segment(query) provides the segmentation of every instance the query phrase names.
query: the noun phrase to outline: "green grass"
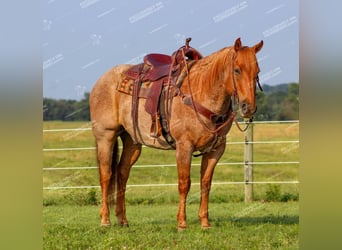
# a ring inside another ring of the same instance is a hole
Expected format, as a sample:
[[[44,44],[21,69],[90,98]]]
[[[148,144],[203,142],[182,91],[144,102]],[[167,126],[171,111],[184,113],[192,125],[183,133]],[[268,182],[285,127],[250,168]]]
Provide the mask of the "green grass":
[[[201,230],[197,216],[198,204],[187,205],[188,221],[188,227],[186,231],[178,232],[175,215],[177,210],[177,205],[134,205],[127,207],[127,215],[130,222],[130,228],[122,228],[116,225],[104,228],[99,226],[98,206],[51,206],[44,208],[44,231],[43,235],[44,249],[298,249],[298,202],[280,203],[264,203],[256,202],[247,205],[243,203],[215,204],[210,204],[210,213],[212,228],[208,230]]]
[[[254,184],[254,203],[244,204],[244,185],[213,185],[210,195],[210,217],[213,228],[207,231],[201,230],[197,215],[200,196],[199,185],[199,168],[200,158],[193,158],[191,173],[192,185],[187,201],[188,229],[184,232],[176,232],[176,217],[178,202],[178,186],[154,187],[127,187],[127,215],[130,222],[130,228],[121,228],[115,225],[108,228],[99,227],[100,188],[47,190],[43,190],[44,249],[298,249],[298,214],[299,184]],[[99,186],[97,168],[86,170],[43,170],[43,187],[74,186]],[[56,151],[43,153],[44,167],[67,167],[96,166],[95,150],[84,150],[82,151]],[[45,132],[43,136],[43,148],[86,147],[94,147],[94,140],[91,131],[69,131],[65,132]],[[175,166],[146,168],[133,167],[129,180],[127,185],[158,183],[162,184],[177,183],[177,172]],[[298,144],[254,144],[254,161],[264,162],[273,161],[299,161],[299,149]],[[298,124],[262,124],[254,126],[254,140],[261,141],[298,140],[299,130]],[[254,165],[254,181],[273,181],[298,180],[299,165],[295,164],[275,165]],[[155,164],[175,164],[175,152],[144,148],[141,156],[136,165]],[[240,165],[218,165],[215,170],[213,182],[244,181],[244,167]],[[220,163],[243,162],[243,145],[228,145]],[[88,122],[44,122],[43,129],[70,128],[80,128],[91,127]],[[228,142],[244,141],[244,135],[233,126],[232,130],[227,139]],[[112,223],[116,220],[112,217]]]

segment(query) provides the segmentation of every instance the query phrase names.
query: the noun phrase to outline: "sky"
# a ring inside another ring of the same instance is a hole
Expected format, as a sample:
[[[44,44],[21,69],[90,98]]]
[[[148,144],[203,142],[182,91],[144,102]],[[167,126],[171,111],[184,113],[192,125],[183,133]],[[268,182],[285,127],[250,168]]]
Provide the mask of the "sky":
[[[190,45],[206,56],[225,47],[233,45],[235,40],[240,36],[243,45],[252,46],[261,40],[265,41],[263,48],[257,55],[259,66],[261,71],[259,75],[261,84],[273,85],[299,81],[299,5],[298,0],[274,0],[270,1],[262,0],[247,1],[223,0],[143,0],[139,1],[127,0],[81,0],[77,1],[63,0],[43,0],[42,7],[43,96],[48,98],[81,100],[86,92],[90,92],[99,77],[112,67],[116,65],[128,63],[135,64],[142,62],[144,55],[151,53],[157,53],[170,54],[184,44],[186,37],[192,37]]]

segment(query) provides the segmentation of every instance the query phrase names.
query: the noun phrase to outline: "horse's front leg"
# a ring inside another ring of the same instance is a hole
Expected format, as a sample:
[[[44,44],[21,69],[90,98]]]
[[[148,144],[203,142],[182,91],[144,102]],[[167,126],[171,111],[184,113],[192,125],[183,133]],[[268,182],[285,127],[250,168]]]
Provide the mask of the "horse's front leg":
[[[177,169],[178,173],[178,188],[180,197],[179,206],[177,217],[178,225],[178,230],[182,230],[186,228],[186,201],[188,193],[190,189],[191,183],[190,176],[191,160],[193,149],[192,145],[189,143],[177,143],[176,150]]]
[[[206,229],[211,227],[208,217],[209,217],[208,210],[209,195],[211,187],[212,178],[216,164],[221,157],[225,150],[225,147],[226,143],[224,142],[218,146],[215,150],[210,152],[203,155],[201,163],[201,196],[199,213],[199,217],[201,224],[202,228]]]

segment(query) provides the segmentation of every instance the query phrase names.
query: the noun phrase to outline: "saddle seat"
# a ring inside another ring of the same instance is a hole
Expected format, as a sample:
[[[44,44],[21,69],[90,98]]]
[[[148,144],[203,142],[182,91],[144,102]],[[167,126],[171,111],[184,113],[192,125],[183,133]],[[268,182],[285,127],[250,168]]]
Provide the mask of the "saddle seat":
[[[172,59],[171,56],[163,54],[156,53],[152,53],[147,55],[144,57],[144,62],[149,65],[153,67],[157,67],[157,68],[162,66],[169,65],[172,63]]]
[[[144,63],[150,67],[149,71],[148,71],[143,79],[143,80],[147,80],[154,81],[168,75],[172,66],[172,57],[168,55],[155,53],[151,53],[153,54],[149,54],[144,57]]]
[[[143,63],[134,65],[126,71],[126,75],[130,78],[135,80],[139,80],[142,82],[150,81],[154,82],[164,77],[166,77],[171,73],[174,78],[178,77],[181,71],[184,66],[184,58],[187,61],[199,60],[203,57],[201,53],[189,45],[191,38],[186,38],[186,45],[182,47],[176,51],[170,56],[165,54],[153,53],[145,55],[143,59]]]

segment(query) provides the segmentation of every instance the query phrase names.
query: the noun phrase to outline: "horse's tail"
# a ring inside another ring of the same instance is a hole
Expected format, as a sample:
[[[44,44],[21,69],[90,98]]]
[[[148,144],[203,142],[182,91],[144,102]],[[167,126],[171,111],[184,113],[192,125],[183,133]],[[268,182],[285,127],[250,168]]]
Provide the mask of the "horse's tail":
[[[110,206],[114,206],[115,202],[115,195],[117,178],[118,166],[117,168],[119,161],[119,155],[118,142],[116,139],[116,141],[113,148],[112,157],[111,168],[112,172],[110,180],[109,188],[108,193],[108,201]]]

